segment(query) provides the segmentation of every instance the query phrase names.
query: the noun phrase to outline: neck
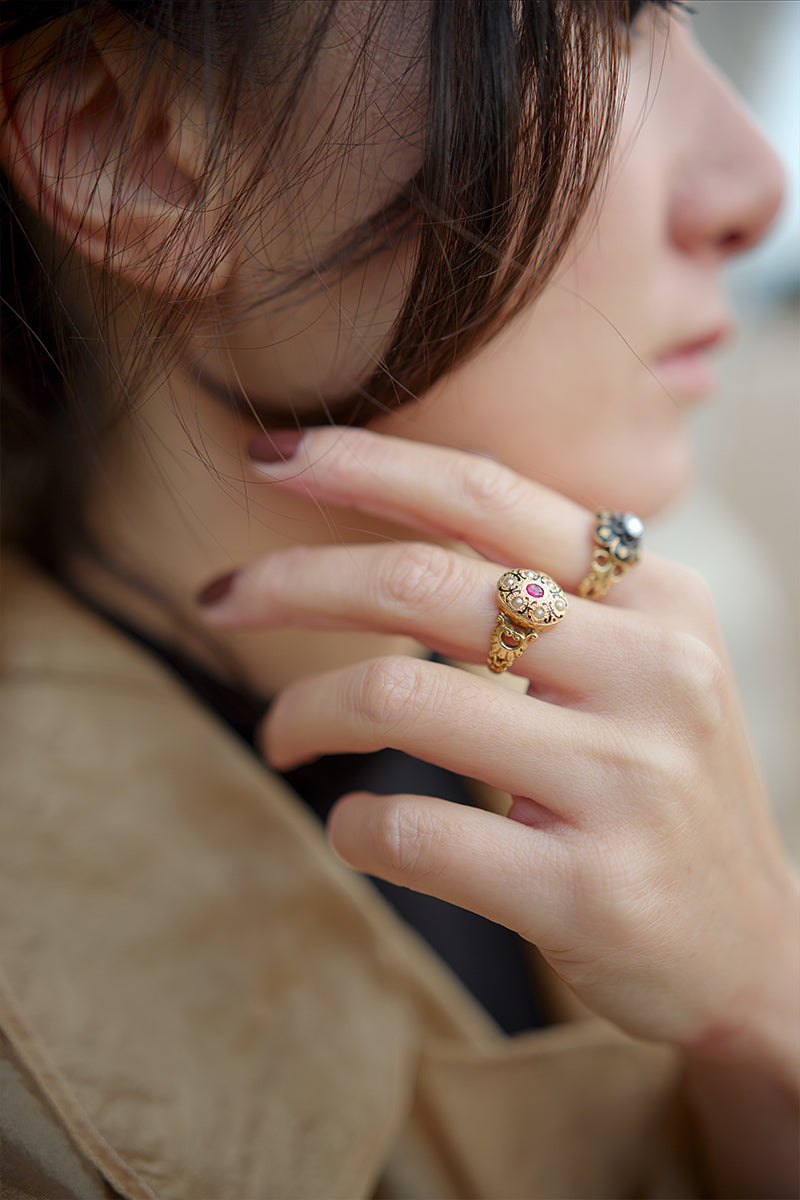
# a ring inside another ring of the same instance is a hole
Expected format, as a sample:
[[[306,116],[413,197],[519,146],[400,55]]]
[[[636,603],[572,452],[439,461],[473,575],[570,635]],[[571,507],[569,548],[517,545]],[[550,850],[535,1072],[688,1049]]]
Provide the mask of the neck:
[[[211,578],[296,543],[308,545],[340,544],[339,527],[359,530],[347,540],[359,541],[398,536],[398,530],[365,527],[364,517],[323,511],[304,497],[288,496],[248,472],[245,448],[257,427],[199,389],[196,381],[179,372],[149,392],[147,401],[109,434],[103,457],[104,467],[90,490],[88,521],[101,555],[76,557],[70,564],[70,577],[77,588],[103,608],[152,638],[186,655],[224,681],[270,696],[294,679],[389,652],[420,653],[409,639],[282,627],[254,632],[208,629],[199,616],[194,597]]]

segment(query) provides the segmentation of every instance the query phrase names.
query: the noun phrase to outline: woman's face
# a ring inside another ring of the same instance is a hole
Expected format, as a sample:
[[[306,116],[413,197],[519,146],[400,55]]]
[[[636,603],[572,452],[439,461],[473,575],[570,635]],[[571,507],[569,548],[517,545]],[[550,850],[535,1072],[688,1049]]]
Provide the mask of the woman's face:
[[[418,440],[449,444],[485,453],[593,508],[601,504],[650,515],[672,499],[685,485],[692,465],[686,418],[715,388],[707,353],[731,334],[731,321],[719,274],[727,256],[759,239],[779,207],[783,183],[777,161],[722,80],[699,51],[685,18],[648,6],[638,16],[631,39],[629,88],[607,183],[586,216],[561,269],[537,301],[505,331],[420,400],[374,422],[377,429]],[[363,379],[385,340],[401,301],[407,268],[401,257],[380,256],[336,285],[277,315],[255,317],[230,338],[225,353],[205,357],[212,374],[231,373],[251,396],[279,403],[283,396],[313,423],[323,420],[318,397],[337,398],[359,374]],[[288,262],[332,243],[339,230],[383,201],[414,170],[416,151],[406,98],[420,83],[415,74],[406,74],[391,27],[386,29],[383,63],[372,77],[367,110],[382,114],[354,159],[336,163],[334,197],[325,187],[285,202],[285,216],[270,210],[271,246]],[[245,269],[237,276],[238,299],[246,298],[258,280]],[[292,241],[298,200],[306,214],[302,243]],[[327,121],[312,111],[305,136],[307,145]],[[347,91],[336,75],[334,58],[332,92],[338,98]],[[400,71],[400,82],[382,92],[381,80]],[[404,128],[406,147],[385,135]]]
[[[654,9],[641,15],[632,36],[629,89],[608,183],[582,227],[570,256],[537,302],[505,332],[418,403],[376,423],[379,428],[409,437],[482,451],[592,508],[603,504],[649,516],[675,496],[687,482],[692,460],[686,420],[715,387],[707,353],[732,333],[720,272],[727,256],[760,238],[779,207],[783,184],[777,161],[724,83],[699,51],[683,16],[668,19]]]

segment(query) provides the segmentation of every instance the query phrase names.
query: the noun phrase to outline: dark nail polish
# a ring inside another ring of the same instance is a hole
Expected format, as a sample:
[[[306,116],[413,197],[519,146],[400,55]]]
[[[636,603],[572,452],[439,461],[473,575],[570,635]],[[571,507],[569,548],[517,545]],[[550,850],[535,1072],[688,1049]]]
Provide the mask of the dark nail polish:
[[[269,433],[256,435],[250,442],[247,448],[249,456],[256,462],[268,464],[289,461],[294,455],[298,446],[304,435],[303,431],[297,430],[274,430]]]
[[[200,590],[196,597],[196,601],[200,606],[209,607],[219,602],[229,592],[237,572],[233,571],[213,580]]]

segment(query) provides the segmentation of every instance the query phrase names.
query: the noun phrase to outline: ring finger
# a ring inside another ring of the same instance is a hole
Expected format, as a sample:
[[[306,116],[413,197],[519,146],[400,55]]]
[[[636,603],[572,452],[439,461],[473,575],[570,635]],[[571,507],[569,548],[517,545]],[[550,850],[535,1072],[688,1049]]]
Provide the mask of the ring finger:
[[[484,782],[513,795],[547,797],[547,808],[568,816],[574,807],[574,797],[586,792],[575,772],[600,769],[605,746],[603,719],[589,713],[579,713],[511,692],[488,681],[441,664],[398,656],[388,656],[298,681],[283,690],[272,706],[261,730],[261,748],[270,764],[283,771],[327,753],[363,753],[390,747]]]

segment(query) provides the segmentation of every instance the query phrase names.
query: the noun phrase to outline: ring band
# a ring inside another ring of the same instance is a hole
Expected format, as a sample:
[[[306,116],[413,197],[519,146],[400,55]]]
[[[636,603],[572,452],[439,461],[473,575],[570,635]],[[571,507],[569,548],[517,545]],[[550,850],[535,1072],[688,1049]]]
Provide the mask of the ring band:
[[[491,635],[487,666],[496,673],[504,672],[511,664],[538,636],[541,630],[555,624],[563,618],[568,608],[566,596],[557,583],[544,573],[527,569],[514,569],[504,573],[497,583],[497,602],[500,609]]]
[[[605,595],[614,582],[618,581],[638,560],[640,544],[644,534],[644,525],[640,518],[632,513],[614,513],[607,509],[599,509],[596,514],[597,519],[594,534],[594,545],[590,569],[578,588],[578,595],[592,599],[599,599]]]

